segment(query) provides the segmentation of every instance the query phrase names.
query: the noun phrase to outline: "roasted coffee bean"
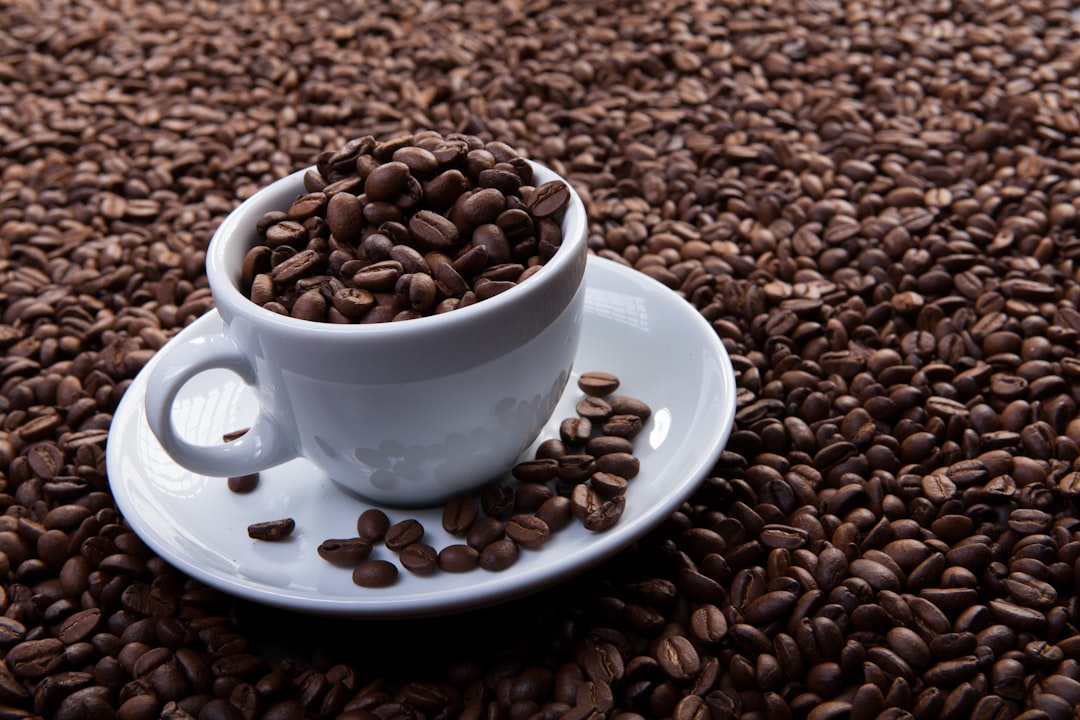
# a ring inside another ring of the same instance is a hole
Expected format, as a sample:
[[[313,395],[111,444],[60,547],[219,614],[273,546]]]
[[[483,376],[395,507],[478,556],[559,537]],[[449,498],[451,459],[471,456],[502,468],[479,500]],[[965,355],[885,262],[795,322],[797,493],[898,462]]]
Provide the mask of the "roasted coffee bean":
[[[513,565],[519,556],[518,544],[506,537],[488,544],[480,551],[479,563],[480,567],[486,570],[497,572],[503,571]]]
[[[480,561],[480,552],[475,547],[464,544],[454,544],[442,548],[438,553],[438,567],[444,571],[454,573],[467,572],[477,567]]]
[[[550,486],[542,482],[526,482],[518,487],[514,495],[515,511],[521,513],[535,513],[545,503],[554,496],[554,492]]]
[[[590,438],[587,442],[585,448],[586,453],[595,457],[617,453],[632,454],[633,444],[629,439],[616,436],[601,435]]]
[[[241,494],[247,493],[251,492],[257,488],[260,477],[258,473],[251,473],[245,475],[232,477],[228,478],[227,484],[230,491]]]
[[[512,468],[513,477],[523,483],[546,483],[556,478],[558,463],[554,458],[546,457],[533,460],[521,461]]]
[[[505,522],[504,531],[507,537],[522,547],[530,549],[540,548],[550,537],[550,529],[545,521],[533,515],[526,515],[522,514],[511,517]]]
[[[386,514],[380,509],[372,508],[361,513],[357,521],[357,532],[360,537],[373,543],[383,539],[390,526],[390,521]]]
[[[582,520],[584,528],[592,532],[602,532],[611,528],[620,520],[625,511],[626,500],[624,495],[617,495],[605,500],[601,499],[599,506],[585,514]]]
[[[439,566],[439,552],[433,547],[425,543],[417,542],[409,545],[402,549],[398,559],[404,568],[417,575],[426,575],[434,571]]]
[[[247,531],[249,537],[256,540],[267,541],[281,541],[289,538],[295,529],[295,522],[291,517],[277,520],[267,521],[252,524],[248,526]]]
[[[628,483],[626,479],[612,473],[596,472],[590,478],[589,483],[591,488],[595,491],[597,495],[606,500],[618,495],[622,495],[627,491]]]
[[[399,551],[407,546],[421,541],[425,534],[425,530],[422,524],[414,519],[408,518],[391,525],[385,532],[383,541],[387,548],[394,551]]]
[[[389,561],[378,559],[364,561],[355,567],[352,574],[353,582],[362,587],[376,588],[381,587],[388,587],[396,582],[399,572],[396,566]]]
[[[337,565],[354,567],[371,554],[372,545],[370,541],[362,538],[348,538],[344,539],[329,539],[322,542],[317,549],[319,556],[331,563]]]
[[[571,498],[556,495],[546,500],[534,513],[537,517],[545,522],[551,532],[556,532],[566,527],[574,517]]]
[[[585,417],[574,417],[565,419],[560,423],[559,430],[560,439],[566,446],[580,446],[587,442],[592,434],[592,421]]]
[[[588,420],[592,423],[601,423],[611,417],[614,413],[611,405],[604,398],[592,396],[588,396],[578,401],[575,406],[575,410],[580,417]]]
[[[629,480],[637,476],[640,471],[640,460],[630,452],[616,451],[595,458],[595,471],[611,473]]]
[[[472,495],[458,495],[447,501],[443,508],[442,517],[442,527],[452,535],[465,535],[475,521],[479,513],[477,498]]]
[[[480,491],[480,505],[485,515],[492,518],[505,519],[513,513],[515,505],[515,490],[511,486],[494,483],[486,486]]]
[[[603,422],[599,429],[606,435],[633,439],[640,433],[643,428],[643,421],[638,415],[628,414],[621,414],[619,415],[613,415]]]
[[[570,198],[569,191],[565,184],[560,181],[550,181],[539,186],[533,191],[527,204],[534,216],[542,218],[549,217],[563,210],[566,206]]]
[[[467,544],[476,549],[480,550],[504,536],[504,531],[505,523],[498,519],[488,516],[483,516],[478,518],[469,531],[466,538]]]
[[[618,388],[620,384],[620,379],[615,375],[610,373],[599,371],[589,371],[581,374],[578,379],[577,384],[579,389],[587,395],[602,397],[614,393]]]

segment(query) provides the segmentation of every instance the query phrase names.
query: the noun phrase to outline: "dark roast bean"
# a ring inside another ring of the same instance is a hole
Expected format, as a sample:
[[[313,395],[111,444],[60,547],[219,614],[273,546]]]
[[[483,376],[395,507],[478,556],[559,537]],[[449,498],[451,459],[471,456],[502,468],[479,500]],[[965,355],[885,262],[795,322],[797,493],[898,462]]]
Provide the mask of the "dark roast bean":
[[[480,561],[480,552],[473,546],[462,544],[444,546],[438,553],[438,567],[444,571],[454,573],[467,572],[477,567]]]
[[[371,542],[377,542],[383,539],[390,526],[390,521],[386,514],[380,509],[372,508],[361,513],[357,521],[357,532],[360,537]]]
[[[550,529],[545,521],[535,515],[514,515],[506,521],[504,528],[505,535],[523,548],[536,549],[542,546],[550,536]]]
[[[295,528],[295,522],[291,517],[277,520],[267,521],[252,524],[248,526],[247,531],[249,537],[256,540],[267,541],[281,541],[290,537]]]
[[[517,560],[519,553],[518,544],[506,537],[488,544],[481,551],[479,561],[480,567],[486,570],[497,572],[507,569]]]
[[[323,541],[317,549],[319,556],[331,563],[338,565],[354,567],[370,555],[372,546],[370,541],[362,538],[348,538],[344,539],[331,539]]]
[[[433,546],[423,543],[418,542],[408,545],[402,549],[399,558],[401,565],[414,574],[423,575],[429,574],[437,568],[439,563],[439,553]]]
[[[362,587],[376,588],[390,586],[396,582],[399,574],[396,566],[385,560],[375,559],[363,561],[355,567],[352,574],[353,582]]]
[[[479,507],[476,497],[472,495],[460,495],[452,498],[444,505],[442,516],[442,525],[445,530],[452,535],[463,535],[468,532],[479,513]]]
[[[425,534],[424,526],[416,519],[408,518],[395,523],[386,529],[383,541],[387,548],[394,551],[399,551],[411,544],[421,541]]]
[[[610,373],[599,371],[589,371],[581,374],[578,379],[577,384],[580,390],[587,395],[602,397],[614,393],[618,388],[620,384],[620,379],[615,375]]]
[[[252,492],[258,485],[260,476],[257,472],[245,475],[232,477],[228,478],[227,484],[230,491],[241,494]]]

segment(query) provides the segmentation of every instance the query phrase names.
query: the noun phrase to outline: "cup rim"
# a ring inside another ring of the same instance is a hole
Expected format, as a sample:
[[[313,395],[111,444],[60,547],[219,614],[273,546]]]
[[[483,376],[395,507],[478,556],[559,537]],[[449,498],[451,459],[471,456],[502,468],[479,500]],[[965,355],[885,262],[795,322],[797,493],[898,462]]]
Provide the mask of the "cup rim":
[[[563,241],[558,250],[534,275],[507,291],[465,307],[442,313],[395,322],[343,324],[305,320],[275,313],[252,302],[238,287],[239,267],[230,267],[229,257],[237,238],[249,233],[253,236],[255,223],[265,212],[281,208],[276,199],[287,187],[296,186],[297,192],[289,197],[289,202],[304,192],[303,178],[315,165],[298,170],[261,188],[230,212],[215,231],[208,246],[206,257],[207,279],[216,305],[228,305],[230,312],[280,331],[343,337],[366,336],[398,336],[420,331],[452,330],[455,326],[484,320],[503,311],[507,305],[526,303],[530,297],[544,293],[548,286],[559,281],[578,264],[583,278],[587,235],[587,216],[583,201],[572,184],[553,170],[533,160],[528,160],[537,176],[537,185],[550,180],[563,180],[571,195],[562,219]]]

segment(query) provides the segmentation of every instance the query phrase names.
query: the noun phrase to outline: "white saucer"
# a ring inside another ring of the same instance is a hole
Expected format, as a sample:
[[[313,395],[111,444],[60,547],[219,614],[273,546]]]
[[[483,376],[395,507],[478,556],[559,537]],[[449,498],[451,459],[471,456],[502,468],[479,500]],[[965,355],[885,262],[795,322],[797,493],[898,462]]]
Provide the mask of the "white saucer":
[[[267,605],[314,614],[362,617],[400,617],[432,615],[469,610],[517,597],[567,579],[610,556],[650,531],[689,498],[709,471],[728,439],[734,419],[736,387],[730,358],[712,328],[688,302],[645,275],[602,258],[590,257],[586,273],[585,325],[573,373],[564,396],[539,439],[557,437],[559,420],[574,414],[579,374],[593,369],[617,374],[623,382],[618,392],[640,398],[653,407],[653,415],[634,445],[642,470],[629,486],[624,517],[606,533],[591,533],[576,523],[557,533],[540,550],[525,550],[508,570],[415,576],[402,568],[397,584],[377,590],[354,585],[349,571],[322,560],[315,550],[324,539],[355,537],[357,516],[370,505],[347,494],[302,458],[262,473],[258,488],[250,494],[232,494],[223,478],[209,478],[182,469],[164,452],[147,425],[143,409],[147,375],[156,358],[134,379],[114,415],[107,446],[107,471],[117,506],[137,534],[160,556],[189,575],[225,592]],[[174,412],[180,432],[198,443],[220,442],[222,433],[248,426],[255,415],[254,400],[247,386],[226,370],[201,374],[184,386]],[[427,528],[425,540],[437,548],[460,541],[442,531],[440,510],[386,509],[392,521],[414,516]],[[296,530],[288,541],[274,543],[248,539],[248,524],[287,517],[295,519]],[[221,320],[214,310],[187,326],[171,343],[219,331]],[[392,552],[378,545],[372,556],[395,560]]]

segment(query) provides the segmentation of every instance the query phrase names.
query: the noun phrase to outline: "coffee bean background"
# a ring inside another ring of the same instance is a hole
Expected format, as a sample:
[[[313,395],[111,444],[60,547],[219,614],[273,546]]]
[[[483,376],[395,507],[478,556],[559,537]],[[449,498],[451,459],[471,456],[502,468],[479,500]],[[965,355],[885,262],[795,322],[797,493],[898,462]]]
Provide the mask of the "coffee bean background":
[[[1080,697],[1080,420],[1080,285],[1078,281],[1080,30],[1067,2],[611,2],[285,2],[15,0],[0,23],[0,348],[0,715],[6,718],[508,718],[1068,718]],[[457,617],[403,622],[342,621],[299,616],[241,602],[180,575],[142,544],[114,509],[103,460],[111,414],[134,375],[175,332],[213,306],[203,274],[204,249],[215,227],[238,202],[352,137],[426,129],[467,133],[508,144],[569,178],[587,203],[591,251],[640,270],[682,294],[713,325],[732,355],[738,381],[736,426],[727,448],[695,497],[652,533],[594,572],[529,598]]]

